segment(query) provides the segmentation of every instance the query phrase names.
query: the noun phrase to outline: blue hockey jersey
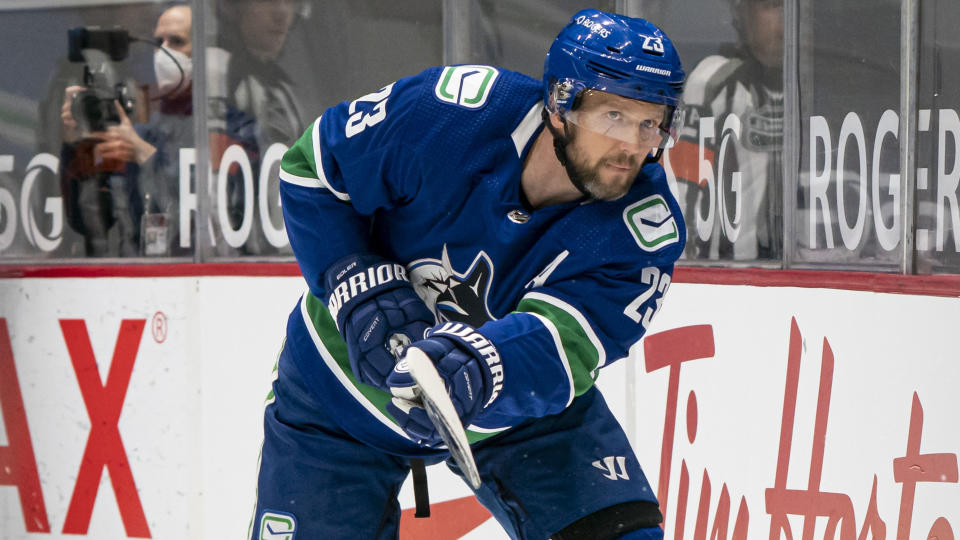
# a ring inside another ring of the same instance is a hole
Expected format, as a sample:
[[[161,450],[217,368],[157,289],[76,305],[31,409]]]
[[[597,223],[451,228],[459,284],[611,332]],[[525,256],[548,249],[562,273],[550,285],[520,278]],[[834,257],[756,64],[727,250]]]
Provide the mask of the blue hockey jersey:
[[[357,401],[364,410],[346,422],[367,433],[362,423],[381,423],[397,434],[405,436],[385,409],[390,394],[358,382],[351,372],[345,346],[324,303],[324,272],[331,263],[355,252],[373,252],[407,267],[410,280],[440,322],[455,321],[471,324],[498,347],[505,377],[499,399],[467,429],[472,442],[530,418],[558,413],[593,385],[598,369],[628,355],[629,348],[641,338],[662,301],[685,242],[684,220],[658,163],[644,166],[629,193],[616,202],[578,201],[531,210],[522,203],[520,179],[525,157],[543,128],[540,81],[491,66],[435,67],[325,111],[284,156],[280,173],[282,205],[289,239],[309,287],[294,318],[306,327],[311,343],[297,343],[297,368],[323,397]],[[330,390],[331,380],[348,390]]]

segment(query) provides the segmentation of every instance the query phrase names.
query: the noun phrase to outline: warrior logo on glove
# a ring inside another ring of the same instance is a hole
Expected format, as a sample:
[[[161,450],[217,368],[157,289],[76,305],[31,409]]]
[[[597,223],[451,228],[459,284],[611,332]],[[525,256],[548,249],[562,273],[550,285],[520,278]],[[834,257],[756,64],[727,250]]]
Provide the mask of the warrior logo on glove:
[[[421,388],[406,363],[412,350],[423,354],[427,363],[432,364],[449,397],[452,408],[463,426],[468,426],[496,401],[504,389],[504,370],[499,352],[494,344],[479,331],[464,323],[447,322],[430,329],[425,338],[412,344],[405,352],[405,359],[396,365],[385,383],[394,397],[386,406],[387,410],[411,439],[425,446],[435,446],[445,441],[450,445],[450,439],[441,431],[450,429],[449,420],[436,420],[431,415],[444,415],[439,412],[428,412],[432,405],[436,408],[438,387]]]
[[[353,263],[338,272],[336,278],[339,282],[330,295],[328,306],[331,315],[335,320],[341,307],[352,299],[363,293],[378,286],[383,285],[395,280],[408,281],[405,268],[401,264],[387,262],[371,267],[358,267],[358,262],[353,260]],[[349,274],[350,270],[355,273]]]
[[[475,349],[477,355],[486,362],[491,378],[492,385],[491,395],[484,407],[488,407],[498,396],[502,389],[503,377],[503,369],[498,351],[485,337],[468,325],[457,323],[446,323],[431,330],[430,335],[437,336],[449,335],[459,338],[461,342]]]
[[[347,346],[351,369],[359,382],[383,389],[385,379],[393,369],[398,352],[409,343],[422,339],[427,331],[435,322],[434,316],[416,293],[407,278],[403,265],[384,260],[375,254],[364,253],[349,256],[328,267],[324,277],[328,308]]]

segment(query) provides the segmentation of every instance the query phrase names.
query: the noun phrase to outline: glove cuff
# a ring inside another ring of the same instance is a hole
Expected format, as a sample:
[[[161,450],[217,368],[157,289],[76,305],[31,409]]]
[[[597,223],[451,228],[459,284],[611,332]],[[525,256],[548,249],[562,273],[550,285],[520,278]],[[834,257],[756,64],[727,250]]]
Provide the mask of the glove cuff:
[[[475,357],[481,365],[485,380],[485,394],[482,408],[485,409],[494,404],[503,389],[504,379],[504,373],[503,366],[499,352],[494,344],[476,329],[464,323],[452,322],[448,322],[432,327],[427,337],[440,337],[448,339],[456,343],[458,347]]]
[[[366,253],[360,253],[347,256],[330,265],[324,275],[325,289],[327,293],[326,304],[341,333],[344,321],[352,309],[367,299],[386,291],[402,287],[412,287],[403,265],[385,260],[377,255]]]

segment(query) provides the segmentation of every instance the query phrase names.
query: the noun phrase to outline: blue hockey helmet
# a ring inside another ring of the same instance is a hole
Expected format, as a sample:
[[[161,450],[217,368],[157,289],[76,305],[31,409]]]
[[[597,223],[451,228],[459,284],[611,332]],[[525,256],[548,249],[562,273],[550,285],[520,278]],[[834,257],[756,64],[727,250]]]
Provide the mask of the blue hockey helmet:
[[[684,76],[679,56],[670,39],[656,26],[648,21],[593,9],[584,9],[575,14],[554,41],[546,57],[544,69],[545,104],[549,112],[564,115],[571,110],[577,97],[582,91],[590,89],[602,91],[633,99],[667,105],[670,113],[664,123],[671,124],[674,111],[680,110]]]

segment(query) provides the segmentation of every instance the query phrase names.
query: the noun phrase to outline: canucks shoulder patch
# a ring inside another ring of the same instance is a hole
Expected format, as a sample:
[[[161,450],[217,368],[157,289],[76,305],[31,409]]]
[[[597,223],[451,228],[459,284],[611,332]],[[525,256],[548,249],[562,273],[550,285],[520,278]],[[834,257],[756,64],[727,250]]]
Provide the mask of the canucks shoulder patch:
[[[260,526],[260,533],[259,540],[294,540],[297,530],[296,518],[290,513],[266,510],[261,517]]]
[[[435,88],[435,97],[441,101],[457,105],[469,109],[480,109],[487,103],[490,92],[499,74],[498,70],[490,66],[478,65],[446,66],[441,74]]]
[[[680,240],[679,230],[667,202],[661,194],[654,194],[625,208],[623,214],[624,221],[638,245],[644,251],[653,252],[657,251]]]

